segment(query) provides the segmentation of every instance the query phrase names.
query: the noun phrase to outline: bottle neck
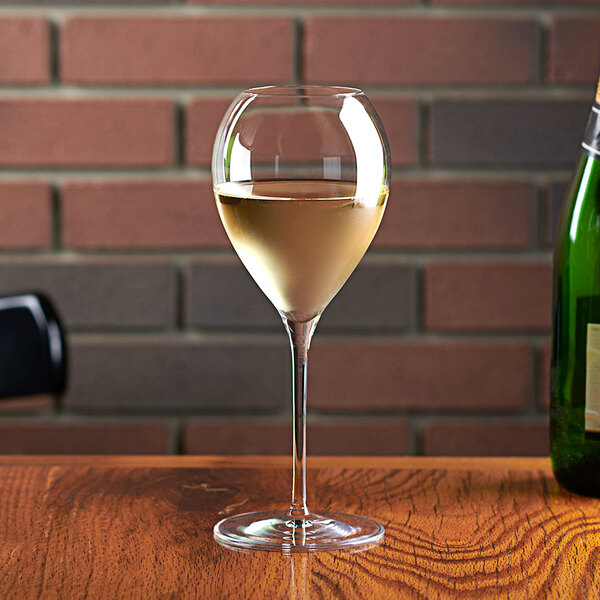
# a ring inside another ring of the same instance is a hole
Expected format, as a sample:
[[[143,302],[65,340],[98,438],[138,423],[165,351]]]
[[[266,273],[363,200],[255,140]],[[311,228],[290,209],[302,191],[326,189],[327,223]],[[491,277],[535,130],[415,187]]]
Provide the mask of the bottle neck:
[[[599,82],[596,97],[589,116],[582,144],[582,148],[585,153],[595,158],[600,158],[600,80]]]

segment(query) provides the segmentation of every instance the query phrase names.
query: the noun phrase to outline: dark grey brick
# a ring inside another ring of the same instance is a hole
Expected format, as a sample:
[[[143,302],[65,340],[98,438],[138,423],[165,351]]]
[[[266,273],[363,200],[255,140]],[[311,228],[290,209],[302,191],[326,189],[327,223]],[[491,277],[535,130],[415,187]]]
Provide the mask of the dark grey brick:
[[[188,268],[188,282],[186,288],[186,320],[190,326],[203,328],[220,327],[277,328],[282,326],[276,311],[238,260],[229,258],[211,262],[204,260],[195,262]],[[359,266],[325,311],[318,330],[403,330],[410,326],[413,310],[412,300],[415,293],[414,277],[411,270],[405,266],[375,264],[371,259]]]
[[[433,164],[440,165],[543,166],[572,166],[576,160],[590,107],[590,102],[570,101],[439,101],[433,103],[431,110],[431,138],[430,159]]]
[[[541,226],[542,228],[541,235],[543,243],[548,246],[553,244],[558,220],[562,204],[568,185],[566,182],[552,183],[546,190],[541,219]]]
[[[351,276],[324,312],[318,327],[320,331],[337,330],[365,330],[398,331],[407,329],[412,325],[413,299],[416,294],[414,274],[409,267],[402,265],[393,265],[377,264],[370,260],[365,260]]]
[[[225,412],[278,410],[290,397],[290,360],[288,346],[282,334],[281,341],[235,341],[226,340],[198,341],[152,338],[85,337],[71,340],[71,363],[69,389],[63,405],[70,410],[99,412],[198,411],[207,410]]]
[[[284,327],[276,310],[241,264],[237,257],[228,257],[211,261],[203,260],[192,263],[187,270],[186,294],[185,299],[187,324],[193,327],[212,328],[220,327],[269,328]]]
[[[43,292],[54,302],[66,325],[69,329],[88,328],[105,329],[165,328],[173,325],[175,320],[175,275],[173,267],[164,260],[94,259],[61,260],[36,258],[32,259],[4,259],[0,261],[0,295],[31,291]]]

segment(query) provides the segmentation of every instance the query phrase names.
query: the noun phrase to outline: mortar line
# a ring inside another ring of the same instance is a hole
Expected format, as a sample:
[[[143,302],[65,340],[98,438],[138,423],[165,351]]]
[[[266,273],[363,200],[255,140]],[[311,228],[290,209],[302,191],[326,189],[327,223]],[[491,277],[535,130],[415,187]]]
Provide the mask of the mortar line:
[[[543,17],[538,20],[536,52],[534,56],[538,59],[534,65],[534,71],[536,79],[536,83],[542,85],[546,84],[546,70],[549,63],[548,58],[548,51],[547,44],[549,43],[549,39],[546,20]]]
[[[540,15],[549,15],[581,17],[596,16],[600,13],[599,7],[581,6],[555,6],[551,7],[521,6],[435,6],[425,3],[390,6],[369,4],[364,6],[315,5],[311,6],[301,5],[277,6],[255,5],[208,6],[200,4],[175,3],[171,4],[156,4],[141,6],[112,3],[89,6],[70,5],[58,6],[23,5],[16,3],[0,7],[0,13],[4,16],[41,16],[61,22],[72,17],[100,18],[123,17],[171,18],[186,17],[238,17],[258,16],[262,17],[275,16],[302,17],[311,15],[360,17],[371,16],[377,17],[406,16],[445,18],[499,19],[512,20],[533,19]]]
[[[180,455],[184,454],[184,432],[185,422],[187,415],[173,419],[169,425],[170,435],[170,442],[168,452],[170,454]]]
[[[547,213],[548,203],[546,200],[546,193],[543,186],[539,185],[536,185],[534,191],[534,198],[532,216],[532,221],[530,224],[530,229],[532,232],[532,240],[534,249],[542,251],[551,249],[544,247],[543,242],[542,230],[546,229],[547,223],[542,223],[542,220],[547,221]]]
[[[175,330],[180,331],[186,329],[185,325],[187,320],[185,315],[186,311],[186,288],[189,283],[185,274],[186,262],[184,258],[177,256],[173,258],[173,263],[175,274]]]
[[[295,19],[294,22],[293,49],[293,80],[295,84],[299,84],[303,83],[303,72],[304,68],[303,63],[303,52],[304,34],[303,23],[301,19]]]
[[[49,60],[50,84],[57,85],[60,83],[60,30],[58,24],[54,21],[48,21],[49,41]]]
[[[532,381],[530,397],[530,401],[526,407],[526,414],[536,415],[539,410],[540,382],[541,369],[540,368],[540,354],[541,354],[536,345],[532,345],[531,352],[533,358],[531,368],[531,375]]]
[[[410,419],[410,423],[412,435],[412,456],[424,456],[423,431],[423,427],[422,420],[420,416],[412,416]]]
[[[196,183],[210,183],[210,167],[202,167],[186,166],[182,168],[169,167],[164,169],[132,168],[121,168],[73,169],[53,170],[52,168],[0,167],[0,182],[6,182],[40,180],[52,182],[59,186],[67,182],[80,180],[136,182],[140,181],[153,182],[180,180],[181,182]],[[417,181],[425,177],[430,181],[459,180],[463,181],[468,180],[494,182],[529,182],[541,185],[555,182],[560,183],[568,181],[572,172],[565,167],[551,166],[545,169],[537,167],[514,169],[505,167],[483,166],[478,168],[470,164],[464,166],[448,167],[433,166],[423,167],[393,167],[391,171],[392,177],[392,194],[395,181]]]
[[[179,100],[175,102],[173,109],[173,146],[174,150],[173,163],[175,167],[184,168],[186,165],[186,150],[185,146],[186,142],[186,113],[185,108]]]
[[[418,124],[417,135],[417,155],[418,167],[429,171],[431,166],[429,163],[430,148],[431,144],[431,129],[430,106],[427,102],[420,101],[417,105],[417,120]]]
[[[109,413],[79,406],[77,409],[67,408],[62,412],[6,410],[0,414],[3,421],[22,421],[42,423],[83,424],[91,420],[101,423],[114,424],[159,423],[188,419],[201,422],[222,421],[253,424],[253,420],[285,424],[289,423],[289,415],[283,412],[277,407],[266,409],[249,409],[237,408],[234,415],[230,409],[204,408],[192,408],[183,410],[155,409],[127,409]],[[523,413],[520,409],[509,407],[505,410],[497,407],[487,410],[457,410],[453,407],[432,409],[389,408],[367,413],[367,408],[360,410],[340,410],[312,408],[309,401],[308,411],[312,422],[323,423],[344,421],[371,422],[395,420],[399,422],[416,421],[419,425],[426,420],[441,419],[446,422],[503,420],[520,421],[527,423],[538,423],[548,418],[548,412],[543,410],[535,414]]]
[[[189,344],[220,344],[234,347],[238,344],[244,345],[260,343],[288,348],[289,344],[283,330],[279,330],[275,315],[273,328],[252,329],[237,327],[226,329],[212,329],[175,331],[171,330],[137,330],[133,331],[110,329],[87,331],[71,327],[69,337],[72,342],[79,344],[115,343],[119,345],[156,344],[168,345]],[[531,330],[517,331],[472,331],[466,330],[447,332],[442,331],[402,332],[391,332],[387,330],[382,332],[348,330],[335,332],[321,330],[315,341],[317,345],[327,343],[396,343],[400,345],[423,342],[453,344],[499,344],[503,345],[528,344],[532,347],[541,346],[548,343],[550,336],[550,330],[537,332]]]
[[[550,82],[530,82],[526,85],[508,82],[498,82],[483,86],[477,83],[450,83],[442,85],[433,83],[399,83],[393,84],[362,84],[362,88],[369,96],[427,101],[434,99],[449,99],[456,98],[467,101],[504,100],[543,100],[550,101],[567,100],[593,102],[594,83],[572,85]],[[0,99],[8,101],[12,98],[25,99],[54,99],[59,100],[116,99],[126,97],[132,101],[157,100],[170,100],[183,103],[196,98],[231,98],[248,86],[248,82],[220,86],[196,84],[192,85],[176,84],[166,84],[161,86],[149,84],[135,86],[130,84],[116,85],[111,83],[90,85],[68,83],[64,84],[59,81],[51,81],[49,85],[29,84],[19,86],[12,84],[0,84]],[[298,83],[303,82],[298,76]]]
[[[174,260],[184,261],[193,259],[197,262],[220,263],[231,261],[238,265],[235,255],[229,247],[218,249],[211,247],[181,249],[174,247],[158,249],[147,248],[143,249],[118,248],[86,250],[69,248],[54,250],[46,250],[4,249],[0,250],[0,265],[11,258],[16,264],[26,264],[39,261],[51,262],[55,261],[66,265],[73,264],[98,264],[102,263],[131,264],[141,259],[150,264],[159,264]],[[365,266],[372,265],[407,266],[421,267],[438,262],[453,264],[494,264],[505,262],[516,265],[521,264],[548,264],[552,256],[552,249],[492,248],[482,248],[477,246],[457,248],[418,248],[410,247],[404,248],[399,246],[387,249],[374,248],[369,250],[361,263]]]
[[[82,249],[64,248],[47,250],[31,249],[0,249],[0,265],[10,259],[16,264],[26,264],[39,261],[52,262],[56,261],[66,265],[73,264],[99,264],[104,263],[121,264],[132,264],[143,258],[147,264],[163,264],[175,260],[183,262],[191,260],[202,263],[238,264],[235,255],[230,247],[216,248],[208,246],[195,248],[145,248],[139,249],[121,248],[99,249]],[[489,248],[473,245],[472,247],[449,248],[430,247],[426,248],[396,246],[392,248],[370,248],[361,263],[365,267],[378,265],[423,267],[431,263],[468,264],[494,264],[505,262],[516,265],[521,264],[548,264],[552,256],[552,249],[518,248],[493,247]]]
[[[50,203],[51,227],[51,251],[56,252],[62,250],[62,201],[59,188],[53,183],[49,183]]]

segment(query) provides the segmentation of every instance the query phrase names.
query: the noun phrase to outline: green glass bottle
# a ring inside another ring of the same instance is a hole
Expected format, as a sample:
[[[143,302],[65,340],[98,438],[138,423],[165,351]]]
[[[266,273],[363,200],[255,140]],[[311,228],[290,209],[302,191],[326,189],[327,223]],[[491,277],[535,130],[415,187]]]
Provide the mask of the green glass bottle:
[[[553,333],[551,375],[551,418],[550,451],[554,473],[560,484],[568,490],[582,494],[600,497],[600,82],[597,95],[588,120],[581,151],[563,203],[557,231],[554,256],[553,301]]]

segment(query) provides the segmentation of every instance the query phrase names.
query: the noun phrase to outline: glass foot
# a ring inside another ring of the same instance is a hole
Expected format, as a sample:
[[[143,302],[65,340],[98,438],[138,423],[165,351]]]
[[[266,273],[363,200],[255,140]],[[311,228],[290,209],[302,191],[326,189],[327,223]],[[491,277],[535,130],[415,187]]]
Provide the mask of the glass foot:
[[[366,517],[341,513],[323,512],[299,519],[295,519],[276,511],[245,513],[223,519],[214,526],[214,537],[216,541],[227,547],[236,549],[277,551],[285,553],[292,552],[309,552],[356,548],[363,546],[371,546],[380,541],[384,534],[384,527],[379,523]]]

